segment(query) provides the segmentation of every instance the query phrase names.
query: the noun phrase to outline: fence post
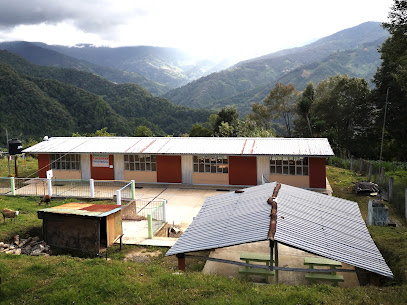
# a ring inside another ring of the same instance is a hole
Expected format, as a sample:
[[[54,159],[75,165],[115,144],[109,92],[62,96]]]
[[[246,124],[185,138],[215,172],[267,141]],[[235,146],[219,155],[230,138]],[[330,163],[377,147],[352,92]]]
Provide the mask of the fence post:
[[[385,169],[386,168],[382,167],[380,172],[379,179],[379,184],[383,184],[385,173]]]
[[[122,191],[118,190],[116,192],[116,201],[117,205],[121,205],[121,192]]]
[[[133,180],[131,180],[131,192],[132,200],[135,200],[136,199],[135,192],[135,181]]]
[[[90,187],[90,196],[91,198],[95,198],[95,192],[94,183],[94,179],[89,179]]]
[[[10,177],[11,193],[14,197],[15,195],[15,179],[14,177]]]
[[[48,194],[51,198],[52,196],[52,180],[51,178],[47,178],[47,180]]]
[[[407,221],[407,186],[405,189],[405,218]]]
[[[353,171],[353,156],[351,156],[350,165],[350,171]]]
[[[163,221],[166,222],[167,222],[167,200],[164,199],[163,202]]]
[[[388,193],[389,202],[392,202],[393,194],[393,183],[394,181],[393,176],[390,176],[389,179],[389,195]]]
[[[371,182],[371,178],[372,174],[373,164],[371,163],[369,163],[368,179],[368,182]]]
[[[153,238],[152,227],[152,215],[150,214],[147,215],[148,223],[148,238],[151,239]]]

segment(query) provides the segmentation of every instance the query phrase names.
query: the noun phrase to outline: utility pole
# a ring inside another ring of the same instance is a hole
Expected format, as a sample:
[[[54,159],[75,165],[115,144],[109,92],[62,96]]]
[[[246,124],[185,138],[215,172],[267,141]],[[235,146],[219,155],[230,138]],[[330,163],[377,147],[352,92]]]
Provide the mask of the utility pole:
[[[383,124],[382,133],[381,145],[379,161],[379,169],[381,165],[382,156],[383,146],[384,136],[385,126],[387,111],[388,99],[389,89],[390,89],[388,86],[386,96],[385,111]]]
[[[8,131],[6,128],[6,133],[7,147],[7,151],[8,167],[8,174],[9,178],[11,176],[10,169],[10,161],[9,146]]]

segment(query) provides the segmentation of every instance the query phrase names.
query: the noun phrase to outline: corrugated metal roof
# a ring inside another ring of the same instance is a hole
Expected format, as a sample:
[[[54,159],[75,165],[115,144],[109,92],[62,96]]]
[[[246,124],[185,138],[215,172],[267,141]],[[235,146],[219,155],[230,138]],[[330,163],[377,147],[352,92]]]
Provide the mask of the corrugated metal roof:
[[[73,215],[85,216],[100,217],[104,217],[108,215],[112,214],[116,212],[122,208],[122,206],[116,205],[105,205],[82,203],[68,203],[63,205],[37,210],[40,212],[60,214]]]
[[[213,155],[272,155],[317,156],[333,156],[334,154],[328,141],[326,138],[228,138],[208,137],[204,138],[184,137],[51,137],[48,141],[44,141],[26,149],[22,152],[29,153],[86,153],[147,154],[156,154]]]
[[[275,237],[276,241],[325,257],[345,263],[389,277],[393,275],[371,237],[363,220],[357,203],[350,201],[283,184],[277,196],[277,225]],[[267,204],[267,200],[273,193],[276,182],[244,189],[244,193],[236,193],[232,192],[208,198],[191,224],[166,255],[170,255],[231,246],[240,244],[267,240],[268,231],[270,226],[270,218],[271,206]]]

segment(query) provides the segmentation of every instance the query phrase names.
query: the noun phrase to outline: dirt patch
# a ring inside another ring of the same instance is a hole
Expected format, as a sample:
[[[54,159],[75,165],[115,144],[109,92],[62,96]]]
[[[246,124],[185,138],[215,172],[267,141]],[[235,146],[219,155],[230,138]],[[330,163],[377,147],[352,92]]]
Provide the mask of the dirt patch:
[[[158,251],[150,251],[145,248],[137,248],[125,255],[124,261],[146,262],[150,262],[151,258],[157,257],[161,255],[161,251],[157,250]]]

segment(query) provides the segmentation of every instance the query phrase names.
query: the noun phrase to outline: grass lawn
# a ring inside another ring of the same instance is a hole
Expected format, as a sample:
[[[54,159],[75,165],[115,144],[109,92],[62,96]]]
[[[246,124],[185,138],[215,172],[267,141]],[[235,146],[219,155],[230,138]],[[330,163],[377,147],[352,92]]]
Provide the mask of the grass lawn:
[[[175,257],[165,257],[166,248],[127,246],[120,252],[115,245],[109,254],[110,260],[62,255],[47,257],[31,257],[22,255],[18,256],[0,253],[0,273],[3,281],[0,287],[0,304],[370,304],[407,304],[407,233],[404,227],[393,228],[369,227],[372,236],[395,275],[395,280],[382,279],[382,287],[367,286],[348,288],[341,288],[325,285],[303,286],[269,285],[259,285],[239,279],[205,275],[200,272],[204,264],[201,260],[187,259],[187,273],[177,273],[177,261]],[[0,242],[8,239],[18,233],[22,237],[41,233],[41,222],[36,217],[39,198],[33,197],[20,198],[0,196],[0,209],[6,207],[23,211],[15,223],[0,224]],[[359,202],[364,218],[367,214],[367,197],[359,196],[352,192],[352,182],[364,178],[353,175],[348,171],[330,166],[327,171],[329,180],[336,196]],[[126,256],[136,252],[140,254],[135,259],[126,261]],[[57,205],[74,200],[53,200],[51,205]],[[149,257],[153,252],[157,255]]]

